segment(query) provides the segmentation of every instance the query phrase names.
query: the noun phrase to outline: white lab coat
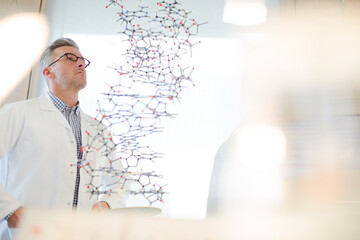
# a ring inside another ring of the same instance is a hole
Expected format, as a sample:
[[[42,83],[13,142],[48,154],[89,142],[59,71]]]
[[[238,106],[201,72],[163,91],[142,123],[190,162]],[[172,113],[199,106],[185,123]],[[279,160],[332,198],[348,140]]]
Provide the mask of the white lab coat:
[[[72,208],[74,190],[76,174],[76,166],[70,166],[77,163],[76,141],[69,124],[59,110],[55,107],[47,93],[38,98],[10,104],[3,107],[0,112],[0,219],[4,218],[8,213],[20,206],[29,207],[54,208]],[[112,186],[118,194],[100,196],[100,200],[96,196],[91,197],[85,184],[90,182],[90,176],[82,169],[79,193],[78,209],[91,209],[92,205],[99,200],[108,202],[112,208],[123,207],[127,196],[125,191]],[[98,123],[92,118],[81,111],[80,115],[81,119],[82,143],[86,145],[89,134],[94,135],[98,132],[93,125]],[[103,166],[109,162],[101,156],[101,148],[87,155],[92,167]],[[8,232],[6,221],[2,221],[0,230],[1,238],[3,240]],[[105,180],[112,181],[115,179],[105,176],[105,178],[95,178],[93,182],[96,186]]]

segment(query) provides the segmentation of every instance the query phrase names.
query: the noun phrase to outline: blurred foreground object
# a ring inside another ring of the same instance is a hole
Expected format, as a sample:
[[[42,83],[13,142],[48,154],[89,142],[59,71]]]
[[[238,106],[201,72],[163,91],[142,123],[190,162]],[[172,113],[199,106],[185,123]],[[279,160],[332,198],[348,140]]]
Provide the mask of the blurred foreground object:
[[[49,27],[45,17],[37,13],[22,13],[11,15],[0,20],[0,32],[1,36],[0,41],[0,50],[1,54],[0,63],[1,68],[0,75],[0,82],[1,86],[0,91],[0,105],[9,94],[19,83],[25,75],[27,73],[40,57],[41,53],[45,49],[48,38]]]
[[[233,229],[240,229],[242,235],[252,231],[254,239],[273,239],[265,236],[280,236],[274,239],[299,239],[300,234],[305,239],[347,239],[360,237],[360,231],[354,231],[354,225],[359,224],[360,194],[360,93],[360,9],[357,3],[351,9],[337,4],[332,5],[322,2],[322,4],[310,5],[298,12],[284,13],[279,20],[269,23],[264,30],[265,34],[262,39],[247,43],[247,61],[244,69],[242,121],[231,137],[220,147],[215,159],[208,204],[208,213],[229,218],[241,218],[239,222],[233,224]],[[272,134],[262,127],[262,135],[253,131],[249,136],[249,128],[254,130],[253,126],[271,126],[271,129],[280,129],[285,138],[286,154],[284,160],[276,165],[271,164],[279,146],[279,134]],[[277,232],[275,227],[282,225],[285,232]],[[243,161],[253,164],[250,172],[246,169],[250,166]],[[291,238],[281,237],[290,234]],[[248,226],[252,220],[254,225]],[[263,222],[262,228],[257,226]]]
[[[311,239],[318,240],[355,239],[359,232],[358,227],[360,215],[358,209],[348,209],[344,211],[335,211],[314,215],[299,214],[295,215],[270,215],[264,214],[233,218],[214,218],[203,220],[196,220],[174,219],[117,214],[113,212],[103,213],[76,212],[59,210],[47,211],[27,209],[22,226],[17,233],[14,240],[74,240],[85,239],[108,240],[139,240],[146,239],[167,240],[171,239],[192,240],[215,240],[222,239],[227,240],[238,239],[297,240]]]
[[[265,30],[266,34],[262,41],[248,43],[248,64],[244,69],[244,111],[243,126],[262,124],[275,125],[283,130],[286,140],[286,155],[284,163],[279,170],[281,195],[282,200],[273,206],[273,210],[296,211],[310,211],[330,207],[334,204],[346,206],[349,202],[360,205],[360,163],[359,159],[360,129],[359,93],[360,89],[360,4],[351,5],[323,4],[307,4],[302,10],[295,13],[284,13],[280,19],[269,24]]]
[[[128,212],[129,214],[120,213],[116,211],[112,211],[97,214],[79,211],[75,212],[69,211],[47,211],[31,209],[26,212],[22,226],[16,236],[15,234],[15,240],[35,240],[61,239],[72,240],[87,239],[106,240],[155,239],[159,240],[166,239],[180,239],[184,240],[193,239],[222,239],[218,232],[222,229],[212,221],[185,220],[151,217],[146,214],[135,214]]]

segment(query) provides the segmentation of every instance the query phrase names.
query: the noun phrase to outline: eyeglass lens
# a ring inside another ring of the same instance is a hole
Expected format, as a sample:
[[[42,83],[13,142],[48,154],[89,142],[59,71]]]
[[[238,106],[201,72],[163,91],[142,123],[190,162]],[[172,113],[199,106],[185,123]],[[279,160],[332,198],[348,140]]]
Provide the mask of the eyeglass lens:
[[[85,58],[76,56],[75,54],[69,53],[65,53],[66,58],[74,62],[77,62],[79,58],[80,59],[83,60],[85,64],[85,68],[86,67],[90,64],[90,61]]]

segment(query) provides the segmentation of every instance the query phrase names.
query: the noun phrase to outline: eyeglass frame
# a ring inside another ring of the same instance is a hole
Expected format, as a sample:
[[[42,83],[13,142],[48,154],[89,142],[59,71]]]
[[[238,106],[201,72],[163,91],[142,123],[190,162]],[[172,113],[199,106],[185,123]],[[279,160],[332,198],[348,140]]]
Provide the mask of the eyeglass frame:
[[[53,62],[46,67],[50,67],[51,66],[60,60],[61,58],[65,56],[67,59],[71,61],[76,63],[78,60],[79,59],[83,59],[85,63],[85,68],[89,66],[90,65],[90,61],[87,59],[83,57],[79,57],[72,53],[65,53],[62,55]],[[75,61],[69,58],[68,55],[68,54],[72,55],[76,57],[76,60]]]

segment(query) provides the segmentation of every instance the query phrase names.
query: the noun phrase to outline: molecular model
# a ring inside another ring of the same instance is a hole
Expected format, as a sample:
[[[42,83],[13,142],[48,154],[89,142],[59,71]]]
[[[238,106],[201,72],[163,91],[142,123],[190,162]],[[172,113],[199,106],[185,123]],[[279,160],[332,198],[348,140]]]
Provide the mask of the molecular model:
[[[103,93],[104,99],[98,102],[97,114],[94,123],[98,132],[87,132],[87,140],[82,149],[84,156],[81,166],[90,176],[87,186],[91,195],[106,194],[112,194],[114,188],[119,187],[135,195],[142,194],[151,206],[156,201],[163,202],[164,184],[160,184],[159,180],[162,176],[151,170],[143,170],[156,160],[164,155],[152,151],[149,146],[143,144],[143,139],[147,136],[162,131],[162,127],[158,126],[162,119],[175,117],[176,115],[171,108],[174,102],[180,100],[180,94],[186,86],[194,84],[191,78],[193,67],[185,66],[181,58],[188,54],[192,55],[192,47],[200,42],[191,42],[191,37],[197,34],[201,24],[190,18],[190,12],[186,11],[178,1],[164,1],[158,2],[151,0],[146,2],[139,0],[134,10],[127,9],[126,0],[110,0],[106,8],[115,10],[120,29],[119,33],[124,37],[124,44],[128,45],[127,50],[123,54],[124,62],[111,68],[118,73],[119,79],[113,84],[107,83],[108,92]],[[107,160],[101,167],[93,166],[87,159],[93,154],[100,154]],[[108,186],[99,185],[99,179],[102,172],[106,172],[112,178]],[[134,5],[135,0],[128,0]]]

